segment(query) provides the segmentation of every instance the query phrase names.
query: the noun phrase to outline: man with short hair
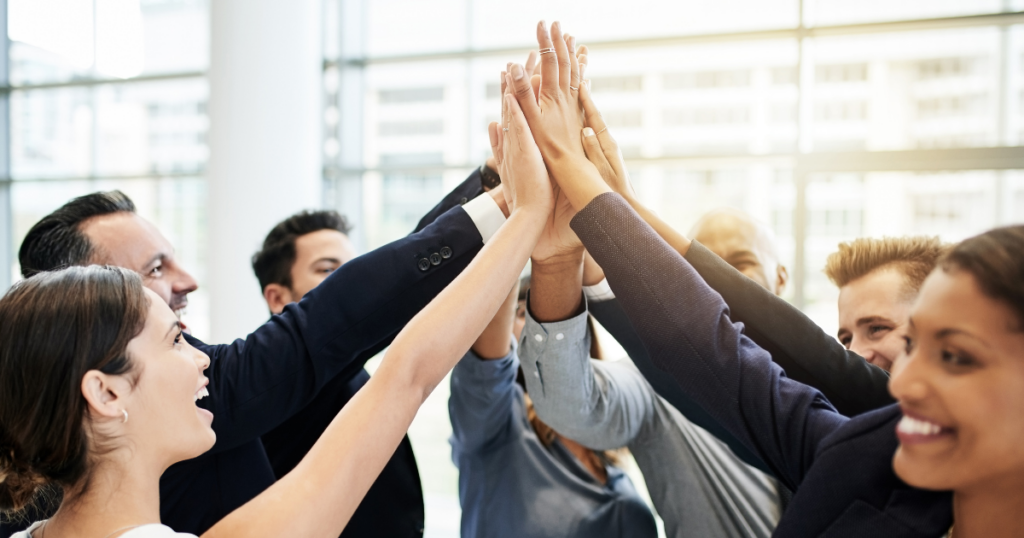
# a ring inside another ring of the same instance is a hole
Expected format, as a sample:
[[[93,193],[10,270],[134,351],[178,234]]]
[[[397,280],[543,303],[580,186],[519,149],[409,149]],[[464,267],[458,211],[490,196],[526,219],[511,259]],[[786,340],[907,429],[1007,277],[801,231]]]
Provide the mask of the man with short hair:
[[[481,178],[478,170],[446,197],[423,220],[430,223],[420,231],[345,263],[297,304],[291,304],[251,334],[228,345],[208,345],[188,335],[188,342],[211,357],[209,396],[197,403],[215,414],[216,446],[200,457],[173,465],[161,478],[161,521],[180,531],[200,535],[214,523],[270,486],[275,478],[259,438],[305,408],[328,382],[339,376],[348,379],[358,375],[366,361],[387,346],[407,322],[462,271],[503,222],[507,211],[500,189],[480,197]],[[195,280],[175,262],[171,245],[152,224],[137,215],[130,199],[116,192],[96,193],[74,199],[41,220],[28,233],[18,253],[24,276],[72,265],[113,264],[140,272],[146,285],[178,312],[187,304],[187,294],[197,288]],[[421,536],[424,522],[406,520],[404,536]]]
[[[839,250],[828,257],[825,269],[826,276],[840,289],[838,302],[839,322],[838,340],[848,349],[855,352],[872,364],[888,372],[905,347],[904,337],[907,329],[910,309],[927,275],[933,270],[948,247],[936,237],[907,236],[895,238],[862,238],[839,244]]]
[[[260,250],[252,257],[252,265],[271,314],[280,314],[288,304],[297,302],[345,263],[357,256],[348,236],[352,228],[346,218],[333,210],[299,212],[274,226],[267,236]],[[365,496],[342,533],[342,538],[366,536],[407,536],[410,522],[422,524],[424,517],[423,495],[416,462],[410,441],[406,436]],[[279,479],[292,470],[309,451],[342,408],[370,378],[364,368],[350,378],[339,376],[329,381],[305,408],[262,437],[262,441],[275,475]]]

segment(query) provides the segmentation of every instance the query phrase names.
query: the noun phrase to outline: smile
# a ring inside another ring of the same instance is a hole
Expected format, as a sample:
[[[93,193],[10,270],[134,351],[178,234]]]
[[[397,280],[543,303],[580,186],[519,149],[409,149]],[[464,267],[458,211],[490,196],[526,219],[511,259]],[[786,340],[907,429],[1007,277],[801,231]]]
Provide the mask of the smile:
[[[905,414],[896,427],[896,432],[902,444],[906,445],[924,443],[935,441],[952,435],[953,429],[946,427],[922,418],[909,416]]]
[[[209,396],[209,392],[207,388],[205,386],[196,391],[196,392],[194,396],[194,401],[197,401],[205,397]]]

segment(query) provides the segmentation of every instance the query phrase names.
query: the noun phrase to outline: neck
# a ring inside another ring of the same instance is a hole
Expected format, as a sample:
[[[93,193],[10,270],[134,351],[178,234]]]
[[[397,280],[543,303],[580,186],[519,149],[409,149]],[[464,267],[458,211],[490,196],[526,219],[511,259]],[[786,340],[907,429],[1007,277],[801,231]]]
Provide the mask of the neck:
[[[1021,529],[1024,529],[1024,510],[1020,510],[1024,503],[1024,476],[1010,476],[996,483],[988,482],[969,490],[954,492],[954,506],[955,538],[996,538],[1020,536]]]
[[[85,491],[78,495],[66,492],[64,503],[43,529],[43,538],[104,538],[119,529],[135,525],[156,523],[160,522],[159,505],[159,478],[163,470],[160,466],[145,465],[142,457],[130,457],[123,455],[128,451],[120,450],[109,455],[109,459],[94,468]]]

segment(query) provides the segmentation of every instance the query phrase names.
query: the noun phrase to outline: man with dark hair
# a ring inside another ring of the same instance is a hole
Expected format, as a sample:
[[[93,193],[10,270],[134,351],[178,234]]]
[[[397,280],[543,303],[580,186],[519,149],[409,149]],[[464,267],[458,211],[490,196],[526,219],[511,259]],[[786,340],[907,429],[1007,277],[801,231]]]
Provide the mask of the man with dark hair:
[[[302,211],[277,224],[267,236],[260,251],[253,255],[252,266],[271,313],[279,314],[287,304],[297,302],[308,292],[344,263],[355,257],[356,253],[348,237],[351,227],[346,218],[334,210]]]
[[[189,343],[211,357],[209,396],[196,403],[214,413],[215,448],[200,457],[173,465],[161,478],[161,521],[180,531],[200,535],[214,523],[270,486],[276,479],[259,438],[305,408],[328,382],[338,377],[351,379],[360,373],[366,361],[387,346],[404,325],[459,274],[503,222],[507,211],[500,189],[483,196],[479,170],[449,194],[423,219],[427,226],[415,233],[345,263],[298,303],[289,306],[251,334],[228,345],[208,345],[186,334]],[[135,213],[133,205],[104,205],[113,200],[128,199],[120,192],[90,194],[73,200],[38,222],[28,233],[20,252],[24,275],[57,269],[71,263],[115,265],[135,270],[144,276],[144,284],[179,311],[187,302],[186,295],[197,287],[194,279],[174,262],[172,246],[153,225]],[[421,536],[424,522],[408,519],[394,523],[403,527],[388,536]],[[13,531],[4,526],[0,536]]]
[[[347,235],[352,229],[346,218],[333,210],[301,211],[277,224],[268,234],[261,249],[252,257],[252,264],[271,314],[280,314],[289,303],[297,302],[343,264],[354,258],[356,254]],[[406,436],[353,515],[341,536],[345,538],[361,536],[402,536],[411,523],[422,525],[424,518],[423,495],[414,453],[409,440]],[[302,410],[262,437],[263,444],[275,475],[279,479],[292,470],[312,447],[333,419],[354,395],[370,378],[364,368],[350,378],[339,376],[328,382],[314,399]]]

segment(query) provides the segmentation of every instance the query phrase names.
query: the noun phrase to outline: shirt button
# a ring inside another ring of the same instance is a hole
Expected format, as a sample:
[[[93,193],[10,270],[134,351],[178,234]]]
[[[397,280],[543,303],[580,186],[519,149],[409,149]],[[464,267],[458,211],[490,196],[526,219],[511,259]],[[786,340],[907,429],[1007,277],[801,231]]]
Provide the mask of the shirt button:
[[[556,340],[562,340],[564,339],[564,335],[563,333],[559,333],[557,334],[556,335]]]
[[[422,258],[418,261],[417,265],[419,269],[420,270],[424,272],[428,270],[431,266],[430,261],[426,258]]]
[[[535,340],[538,342],[542,342],[543,340],[543,336],[539,334],[536,334],[535,336]]]
[[[539,378],[540,376],[539,377],[539,372],[536,372],[535,370],[534,375],[535,377]]]
[[[442,259],[439,253],[434,253],[430,255],[429,259],[429,263],[435,266],[440,265]]]
[[[453,252],[451,248],[450,248],[446,246],[441,248],[439,253],[443,259],[448,259],[452,256]]]
[[[460,201],[461,206],[462,205],[464,205],[468,202],[468,198],[466,197],[462,197]]]

